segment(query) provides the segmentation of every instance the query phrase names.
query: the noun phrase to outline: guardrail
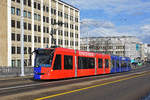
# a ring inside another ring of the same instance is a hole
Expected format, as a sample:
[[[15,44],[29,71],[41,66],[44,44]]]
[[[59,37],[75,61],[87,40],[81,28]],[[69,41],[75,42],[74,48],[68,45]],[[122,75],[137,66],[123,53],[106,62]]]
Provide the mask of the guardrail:
[[[9,77],[16,76],[20,76],[21,72],[21,67],[0,67],[0,77]],[[24,71],[25,75],[33,75],[33,67],[24,67]]]

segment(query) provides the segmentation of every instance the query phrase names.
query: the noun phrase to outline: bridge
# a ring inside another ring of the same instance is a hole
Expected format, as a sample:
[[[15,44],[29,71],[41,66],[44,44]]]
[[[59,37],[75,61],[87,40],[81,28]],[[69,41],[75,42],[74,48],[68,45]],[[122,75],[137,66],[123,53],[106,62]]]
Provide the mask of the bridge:
[[[21,77],[11,78],[1,78],[0,81],[0,94],[1,100],[144,100],[144,96],[145,98],[150,92],[150,65],[146,65],[146,66],[136,69],[131,70],[133,71],[128,72],[113,74],[102,75],[86,77],[56,80],[49,80],[43,81],[33,80],[32,76]]]

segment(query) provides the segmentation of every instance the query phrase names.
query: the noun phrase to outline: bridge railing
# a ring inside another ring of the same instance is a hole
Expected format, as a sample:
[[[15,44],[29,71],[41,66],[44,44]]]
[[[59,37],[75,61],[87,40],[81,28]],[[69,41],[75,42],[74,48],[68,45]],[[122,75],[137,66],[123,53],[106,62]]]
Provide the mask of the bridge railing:
[[[0,67],[0,77],[8,77],[11,76],[9,77],[14,76],[20,76],[21,72],[21,67]],[[33,75],[33,67],[24,67],[24,71],[25,75]]]

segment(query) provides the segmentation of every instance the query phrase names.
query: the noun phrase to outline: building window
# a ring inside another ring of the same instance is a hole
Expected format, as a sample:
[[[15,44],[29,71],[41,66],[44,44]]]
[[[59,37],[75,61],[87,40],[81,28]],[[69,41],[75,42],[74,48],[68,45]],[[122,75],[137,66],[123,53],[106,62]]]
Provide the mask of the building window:
[[[27,2],[28,1],[24,0],[24,5],[28,4],[27,3]]]
[[[17,67],[20,67],[21,65],[21,60],[17,60]]]
[[[45,11],[45,5],[43,5],[43,11]]]
[[[65,19],[68,19],[68,14],[65,13],[64,15]]]
[[[53,69],[56,70],[61,70],[61,55],[56,55],[54,65]]]
[[[31,18],[31,12],[28,12],[28,18],[32,19]]]
[[[27,42],[27,35],[24,35],[24,42]]]
[[[31,0],[28,0],[28,6],[32,7],[31,6]]]
[[[27,29],[27,24],[28,23],[24,22],[24,29]]]
[[[36,2],[34,2],[34,7],[36,10]]]
[[[20,3],[20,0],[17,0],[17,3]]]
[[[46,30],[44,25],[43,29],[43,33],[45,33],[45,29]]]
[[[17,21],[17,28],[20,28],[20,21]]]
[[[78,22],[78,18],[75,18],[75,22]]]
[[[45,40],[46,40],[44,36],[43,41],[43,43],[47,43],[46,42]]]
[[[14,16],[15,12],[15,7],[11,7],[11,14],[13,14]]]
[[[49,12],[49,7],[46,7],[46,12]]]
[[[24,62],[24,66],[27,66],[27,59],[25,59]]]
[[[27,12],[28,11],[24,10],[24,17],[27,17]]]
[[[38,13],[38,21],[42,20],[41,19],[41,17]]]
[[[78,26],[75,26],[75,30],[78,30]]]
[[[15,46],[12,46],[12,52],[11,50],[12,54],[16,54],[16,50]]]
[[[37,36],[34,36],[34,41],[36,44],[37,40]]]
[[[24,54],[27,54],[27,47],[24,47]]]
[[[45,16],[43,16],[43,22],[45,22]]]
[[[49,23],[49,17],[46,17],[46,22]]]
[[[38,37],[38,43],[42,42],[41,41],[41,37]]]
[[[64,69],[73,69],[73,56],[64,55]]]
[[[41,26],[38,25],[38,32],[41,32]]]
[[[17,34],[17,41],[20,41],[20,34]]]
[[[28,23],[28,30],[31,30],[31,25],[32,24]]]
[[[40,4],[38,4],[38,10],[42,9],[41,8]]]
[[[49,43],[49,38],[47,38],[47,43]]]
[[[28,35],[28,42],[31,42],[31,35]]]
[[[16,15],[19,16],[20,16],[20,9],[18,7],[16,10]]]
[[[73,16],[70,16],[70,20],[73,21]]]
[[[37,25],[34,25],[34,31],[37,31]]]
[[[14,60],[12,60],[12,64],[11,65],[12,67],[16,67],[16,61]]]
[[[11,20],[11,27],[15,27],[15,20]]]
[[[47,26],[47,33],[49,33],[49,28]]]
[[[21,48],[19,47],[17,47],[17,54],[21,54]]]
[[[34,20],[38,20],[36,19],[38,18],[36,13],[34,13]]]
[[[31,54],[31,47],[28,48],[28,53]]]
[[[11,40],[15,41],[15,33],[12,33],[11,36]]]

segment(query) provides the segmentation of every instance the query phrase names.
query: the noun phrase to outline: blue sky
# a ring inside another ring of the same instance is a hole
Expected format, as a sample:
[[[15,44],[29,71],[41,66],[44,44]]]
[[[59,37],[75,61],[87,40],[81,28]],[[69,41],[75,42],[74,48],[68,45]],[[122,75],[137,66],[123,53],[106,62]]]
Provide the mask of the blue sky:
[[[146,43],[150,43],[150,0],[62,0],[80,9],[81,25],[81,37],[86,37],[88,33],[88,36],[95,36],[93,37],[100,36],[120,36],[124,35],[131,36],[137,36],[142,42]]]

